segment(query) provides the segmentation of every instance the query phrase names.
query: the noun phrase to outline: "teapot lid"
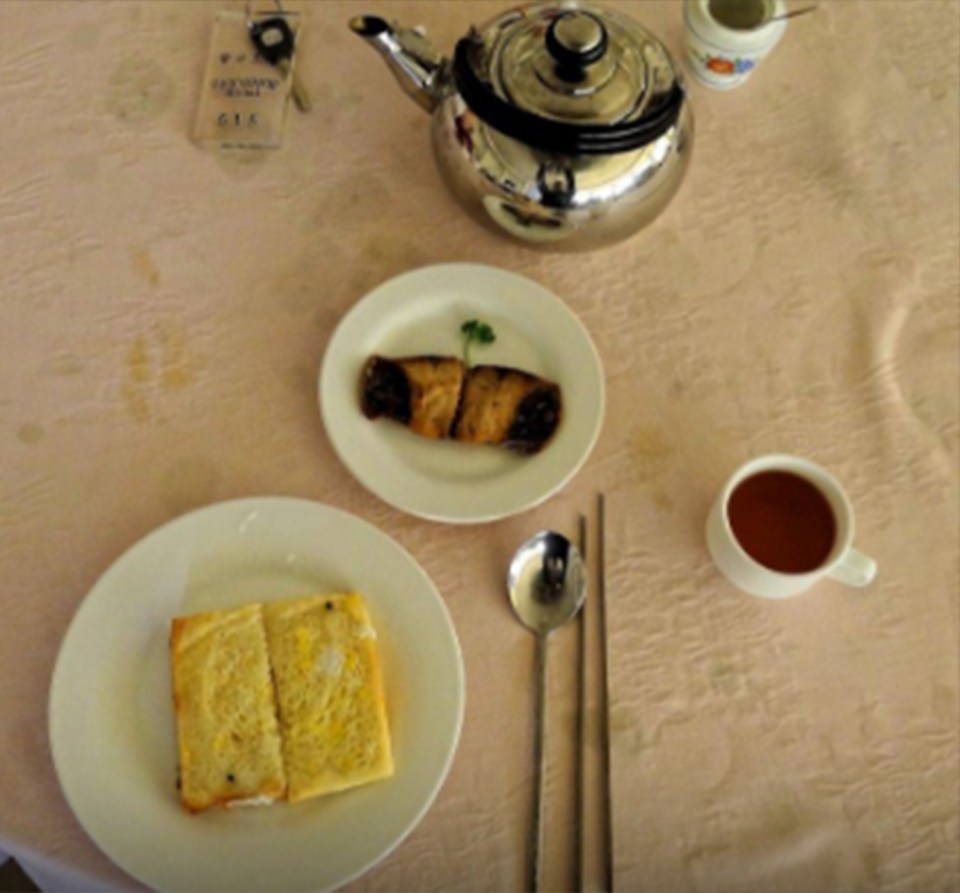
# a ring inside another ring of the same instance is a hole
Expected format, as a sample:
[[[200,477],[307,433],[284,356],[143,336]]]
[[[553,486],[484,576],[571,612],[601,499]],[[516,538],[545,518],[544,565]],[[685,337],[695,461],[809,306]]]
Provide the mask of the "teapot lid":
[[[676,122],[685,96],[679,75],[666,49],[648,31],[626,16],[576,3],[529,6],[507,12],[479,31],[474,30],[457,44],[452,71],[460,94],[472,111],[494,128],[518,140],[545,151],[561,154],[609,154],[637,149],[667,132]]]

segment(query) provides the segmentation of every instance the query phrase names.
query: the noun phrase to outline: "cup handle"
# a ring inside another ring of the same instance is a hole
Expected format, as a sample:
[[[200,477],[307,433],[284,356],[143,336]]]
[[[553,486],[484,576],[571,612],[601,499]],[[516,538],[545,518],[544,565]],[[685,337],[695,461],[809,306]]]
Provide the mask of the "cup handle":
[[[855,587],[865,587],[873,581],[877,571],[877,564],[873,559],[856,550],[850,548],[835,567],[830,570],[829,577],[847,585]]]

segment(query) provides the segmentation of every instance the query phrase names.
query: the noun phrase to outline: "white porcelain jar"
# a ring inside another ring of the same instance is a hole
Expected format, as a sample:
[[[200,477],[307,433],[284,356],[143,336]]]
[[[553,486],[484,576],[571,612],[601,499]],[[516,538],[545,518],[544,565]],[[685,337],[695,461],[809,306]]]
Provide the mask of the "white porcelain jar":
[[[685,27],[687,56],[693,74],[698,80],[715,89],[731,89],[744,83],[760,63],[782,38],[787,26],[786,19],[772,20],[788,11],[783,0],[684,0],[683,12]]]

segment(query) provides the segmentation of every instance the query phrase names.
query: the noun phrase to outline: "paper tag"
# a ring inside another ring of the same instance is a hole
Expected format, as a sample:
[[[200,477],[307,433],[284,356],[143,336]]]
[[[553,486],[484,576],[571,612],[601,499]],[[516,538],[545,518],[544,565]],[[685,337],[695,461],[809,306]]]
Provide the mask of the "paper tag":
[[[282,144],[290,86],[290,73],[284,74],[265,60],[254,47],[247,29],[248,17],[243,13],[219,12],[216,16],[194,130],[194,139],[201,144],[225,148],[279,148]],[[283,12],[295,35],[299,28],[299,13]]]

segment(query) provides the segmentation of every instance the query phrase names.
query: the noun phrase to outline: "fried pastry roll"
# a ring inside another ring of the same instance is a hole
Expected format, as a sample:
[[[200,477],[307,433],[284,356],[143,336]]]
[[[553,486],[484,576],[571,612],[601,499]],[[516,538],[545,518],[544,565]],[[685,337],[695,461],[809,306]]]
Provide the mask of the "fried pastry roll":
[[[468,370],[461,406],[452,436],[457,441],[501,445],[524,454],[532,454],[540,451],[552,437],[559,425],[562,409],[561,392],[557,385],[542,378],[514,368],[481,364]]]
[[[460,400],[465,371],[463,361],[453,357],[422,356],[390,359],[375,355],[368,360],[363,369],[361,385],[361,403],[364,414],[370,419],[386,417],[405,425],[418,435],[435,439],[448,437],[452,430]]]
[[[561,389],[554,383],[519,369],[504,366],[478,365],[469,369],[456,357],[421,356],[392,359],[374,355],[365,364],[361,378],[361,407],[367,419],[386,417],[406,426],[419,435],[434,439],[451,438],[459,442],[500,445],[524,454],[538,453],[555,434],[562,416]]]

